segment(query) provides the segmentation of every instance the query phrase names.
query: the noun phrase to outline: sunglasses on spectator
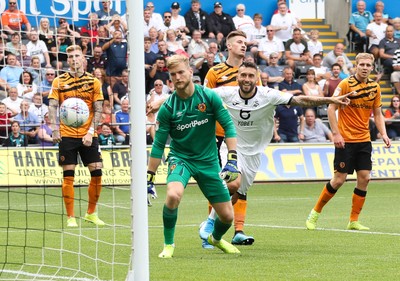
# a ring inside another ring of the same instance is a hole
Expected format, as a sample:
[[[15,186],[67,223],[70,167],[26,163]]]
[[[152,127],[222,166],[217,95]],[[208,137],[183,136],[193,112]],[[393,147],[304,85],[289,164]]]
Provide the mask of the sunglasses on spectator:
[[[237,9],[237,11],[244,11],[244,9]]]
[[[171,18],[171,16],[164,16],[164,18]]]
[[[16,5],[18,3],[14,2],[9,2],[9,5]]]
[[[273,32],[275,30],[267,30],[267,32]]]
[[[153,84],[156,86],[163,86],[163,84]]]
[[[54,76],[56,74],[52,73],[48,73],[45,75],[50,76]]]

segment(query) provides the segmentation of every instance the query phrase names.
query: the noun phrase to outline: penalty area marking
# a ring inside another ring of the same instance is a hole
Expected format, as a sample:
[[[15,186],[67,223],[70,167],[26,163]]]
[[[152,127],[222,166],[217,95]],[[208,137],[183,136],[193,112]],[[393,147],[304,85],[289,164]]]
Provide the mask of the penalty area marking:
[[[53,280],[71,280],[71,278],[73,278],[73,280],[82,281],[90,281],[94,279],[84,278],[70,277],[62,276],[47,275],[41,274],[37,274],[26,272],[14,270],[1,270],[0,272],[5,273],[33,277],[38,278],[36,277],[43,278],[47,278]]]

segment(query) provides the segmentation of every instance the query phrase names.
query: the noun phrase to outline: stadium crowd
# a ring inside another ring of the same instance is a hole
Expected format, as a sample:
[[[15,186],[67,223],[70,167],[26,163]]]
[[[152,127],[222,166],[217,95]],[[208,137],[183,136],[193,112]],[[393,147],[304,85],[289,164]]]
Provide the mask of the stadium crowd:
[[[303,31],[300,18],[290,11],[285,0],[278,0],[276,10],[266,26],[261,25],[264,18],[261,13],[247,16],[245,4],[237,4],[235,16],[224,12],[222,2],[216,1],[211,12],[203,11],[200,0],[192,0],[190,10],[182,12],[180,2],[172,2],[169,10],[159,14],[153,2],[147,2],[143,12],[144,20],[144,52],[146,92],[145,97],[149,103],[173,92],[174,88],[166,68],[166,60],[175,53],[187,56],[195,74],[194,82],[203,84],[208,70],[215,65],[226,61],[226,37],[232,31],[241,30],[247,34],[247,52],[244,60],[255,62],[262,71],[261,78],[263,85],[298,95],[331,96],[335,88],[342,79],[354,74],[353,64],[345,54],[346,46],[339,42],[331,52],[326,52],[319,38],[319,30]],[[37,27],[32,25],[23,12],[19,10],[17,0],[10,0],[6,11],[2,14],[0,42],[0,143],[11,143],[5,139],[12,137],[12,121],[18,121],[20,133],[26,140],[12,143],[22,145],[25,141],[31,145],[51,145],[51,132],[46,125],[48,97],[54,77],[67,70],[65,49],[72,44],[80,45],[86,58],[85,64],[86,70],[94,75],[101,81],[104,98],[102,125],[98,129],[105,144],[129,144],[129,110],[127,57],[128,43],[126,39],[128,28],[126,14],[122,15],[110,8],[110,1],[101,1],[101,9],[90,13],[86,26],[75,26],[66,18],[58,18],[58,26],[50,27],[50,18],[42,17]],[[349,45],[351,51],[372,53],[376,60],[377,80],[384,74],[389,74],[395,96],[385,114],[388,128],[393,128],[392,139],[400,136],[395,125],[400,113],[398,105],[400,90],[400,18],[392,18],[384,10],[384,1],[376,1],[375,11],[366,11],[365,1],[357,1],[357,10],[352,13],[349,20]],[[277,110],[275,131],[273,141],[286,142],[331,141],[330,132],[317,118],[326,118],[326,108],[320,107],[310,109],[282,106]],[[154,135],[154,115],[147,118],[148,126],[148,144],[152,142]],[[378,137],[371,120],[371,134],[373,140]],[[310,122],[303,116],[306,109],[309,115]]]

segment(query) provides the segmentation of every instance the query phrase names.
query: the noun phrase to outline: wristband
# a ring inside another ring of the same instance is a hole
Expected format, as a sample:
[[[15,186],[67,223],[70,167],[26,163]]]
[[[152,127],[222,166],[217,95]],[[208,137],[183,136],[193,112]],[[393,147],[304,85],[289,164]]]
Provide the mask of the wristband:
[[[147,171],[147,181],[152,182],[154,182],[155,178],[155,172],[149,171]]]
[[[90,129],[89,127],[88,133],[89,133],[93,135],[94,133],[94,129],[92,126]]]
[[[228,153],[228,159],[226,160],[231,161],[229,160],[237,161],[237,154],[236,150],[229,150]]]

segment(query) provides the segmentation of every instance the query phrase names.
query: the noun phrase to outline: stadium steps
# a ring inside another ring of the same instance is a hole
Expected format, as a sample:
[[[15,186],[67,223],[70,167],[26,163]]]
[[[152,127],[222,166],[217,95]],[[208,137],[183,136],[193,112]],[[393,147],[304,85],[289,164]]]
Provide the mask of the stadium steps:
[[[346,44],[346,39],[338,37],[338,32],[333,31],[330,24],[326,24],[324,19],[302,19],[302,29],[308,33],[310,30],[315,29],[319,30],[319,40],[322,42],[325,54],[332,50],[337,43],[341,43]],[[390,82],[390,77],[388,74],[384,74],[379,83],[381,88],[382,96],[382,103],[384,109],[390,106],[390,101],[393,95],[393,91],[392,86]],[[356,53],[346,53],[347,56],[354,65],[355,63]],[[372,74],[370,78],[374,79],[376,78],[376,74]]]

